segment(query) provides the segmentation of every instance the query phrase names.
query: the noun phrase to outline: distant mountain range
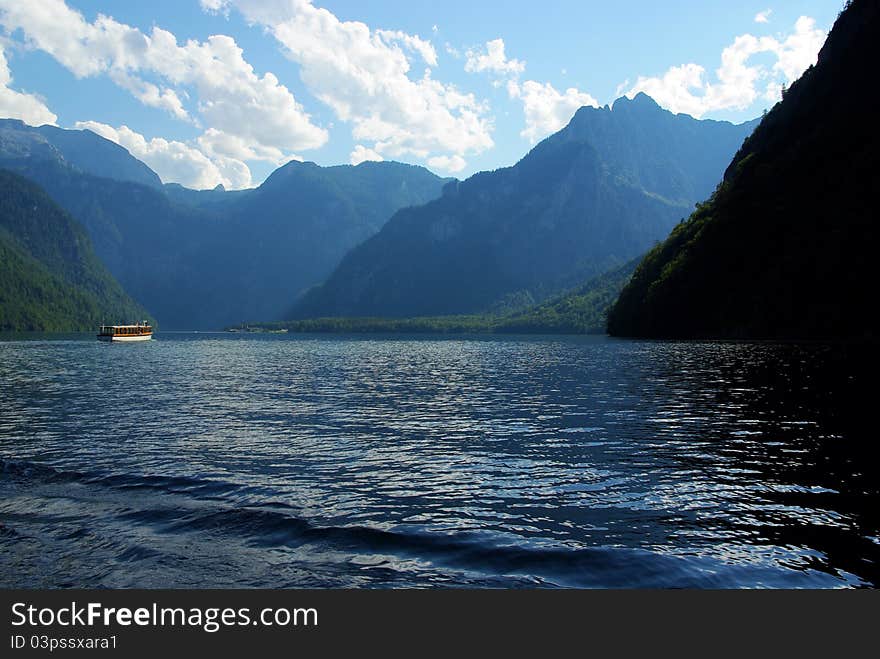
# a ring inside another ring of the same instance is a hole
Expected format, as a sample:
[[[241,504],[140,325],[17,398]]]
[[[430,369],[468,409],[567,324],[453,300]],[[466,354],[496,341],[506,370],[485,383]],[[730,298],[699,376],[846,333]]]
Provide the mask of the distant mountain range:
[[[152,170],[121,147],[90,132],[28,126],[17,120],[0,120],[0,329],[87,329],[99,322],[144,318],[147,308],[165,329],[207,329],[253,321],[322,319],[289,325],[302,329],[413,327],[451,331],[593,331],[603,324],[608,307],[624,287],[608,314],[608,331],[619,336],[775,338],[875,337],[878,330],[857,313],[876,296],[873,257],[878,227],[873,199],[880,186],[880,140],[875,129],[880,92],[872,83],[880,25],[880,6],[873,0],[848,1],[817,60],[763,119],[738,125],[671,114],[642,93],[602,108],[581,108],[565,128],[544,140],[513,167],[477,174],[462,182],[438,177],[424,168],[390,162],[332,167],[290,161],[253,191],[193,190],[162,182]]]
[[[447,181],[423,168],[391,162],[322,168],[310,163],[291,162],[275,171],[258,189],[243,191],[193,191],[174,185],[162,185],[155,173],[119,146],[88,131],[68,131],[46,126],[35,129],[15,120],[1,120],[0,125],[0,167],[14,171],[41,185],[57,202],[85,225],[99,256],[132,296],[153,312],[164,328],[216,328],[250,319],[279,318],[301,292],[323,280],[349,249],[372,235],[400,208],[421,204],[438,196]]]
[[[0,166],[32,180],[86,228],[97,255],[124,288],[167,329],[209,329],[258,320],[335,316],[408,317],[484,313],[516,319],[523,326],[552,320],[555,331],[601,323],[611,295],[623,285],[624,265],[656,243],[715,186],[726,163],[755,125],[699,120],[665,111],[645,94],[601,108],[581,108],[566,128],[540,143],[516,165],[460,181],[439,178],[424,168],[390,162],[331,167],[293,161],[276,170],[260,187],[248,191],[190,190],[174,184],[163,185],[155,173],[121,147],[89,131],[70,131],[47,126],[34,128],[15,120],[0,120]],[[575,291],[567,302],[558,297],[565,290]]]
[[[662,110],[651,98],[641,93],[632,99],[620,98],[609,108],[580,108],[567,127],[540,143],[514,167],[477,174],[465,181],[447,184],[440,198],[422,206],[399,210],[380,232],[348,253],[327,281],[295,304],[288,315],[294,318],[329,316],[429,316],[509,310],[526,307],[625,263],[646,251],[713,190],[728,162],[757,122],[735,125],[726,122],[704,121]]]
[[[0,163],[3,167],[25,161],[50,161],[67,164],[74,169],[100,177],[136,183],[159,189],[163,186],[159,176],[145,164],[132,156],[125,148],[90,131],[67,130],[47,125],[34,128],[16,119],[0,119]]]
[[[878,214],[875,201],[880,185],[880,138],[876,132],[880,94],[874,80],[878,63],[877,46],[880,41],[880,5],[874,0],[852,0],[836,21],[814,67],[809,68],[768,114],[733,159],[717,192],[644,259],[610,313],[608,329],[613,335],[651,337],[812,338],[877,337],[877,326],[862,313],[877,299],[877,265]]]
[[[128,296],[96,256],[88,236],[83,227],[53,201],[35,184],[7,171],[0,170],[0,331],[50,331],[95,330],[101,322],[133,322],[149,318],[148,313]]]

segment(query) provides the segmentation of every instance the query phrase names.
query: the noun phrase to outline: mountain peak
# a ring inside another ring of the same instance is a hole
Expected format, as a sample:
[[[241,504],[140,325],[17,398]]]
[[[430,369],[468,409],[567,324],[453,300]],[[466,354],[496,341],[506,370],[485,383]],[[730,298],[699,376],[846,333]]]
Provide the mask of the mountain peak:
[[[303,296],[290,314],[299,318],[341,315],[402,317],[476,313],[520,303],[514,300],[543,298],[581,282],[642,253],[671,230],[696,202],[711,194],[726,164],[742,143],[748,128],[685,119],[661,110],[648,96],[625,100],[630,109],[617,112],[590,106],[581,107],[566,128],[542,140],[516,165],[445,184],[441,198],[423,206],[398,212],[377,235],[348,253],[326,281]]]
[[[877,326],[867,320],[865,301],[876,297],[876,246],[879,235],[874,202],[880,179],[876,155],[880,150],[880,140],[875,129],[880,92],[876,85],[863,85],[875,71],[877,35],[880,31],[880,4],[875,0],[850,0],[837,19],[815,65],[807,69],[763,119],[736,155],[716,192],[667,238],[647,255],[609,313],[608,329],[612,335],[668,338],[821,339],[877,338]]]
[[[642,111],[646,113],[657,112],[667,112],[651,97],[643,92],[639,92],[632,98],[625,96],[618,98],[610,105],[600,107],[588,106],[582,106],[576,111],[569,125],[574,126],[595,120],[601,116],[610,117],[612,112],[630,111]]]
[[[631,98],[623,96],[614,101],[612,107],[612,111],[620,108],[633,107],[631,108],[661,109],[660,105],[651,97],[644,92],[639,92]]]

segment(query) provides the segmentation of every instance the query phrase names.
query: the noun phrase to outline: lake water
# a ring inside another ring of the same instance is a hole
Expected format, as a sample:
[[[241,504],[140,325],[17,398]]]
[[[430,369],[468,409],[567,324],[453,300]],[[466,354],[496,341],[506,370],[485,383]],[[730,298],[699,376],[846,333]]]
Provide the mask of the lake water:
[[[59,340],[0,340],[0,587],[854,587],[880,584],[880,484],[872,360],[863,346],[618,341],[602,337],[544,338],[319,337],[278,335],[160,334],[151,343],[103,345],[90,336]]]

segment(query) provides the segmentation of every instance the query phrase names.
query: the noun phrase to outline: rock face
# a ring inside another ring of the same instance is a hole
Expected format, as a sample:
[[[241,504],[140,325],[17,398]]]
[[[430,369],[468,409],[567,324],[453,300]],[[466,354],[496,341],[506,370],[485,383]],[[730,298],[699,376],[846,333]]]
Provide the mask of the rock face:
[[[817,64],[806,71],[768,114],[733,159],[717,192],[644,259],[609,314],[609,333],[622,336],[663,337],[820,338],[877,337],[877,328],[856,313],[876,298],[876,267],[877,215],[875,197],[880,187],[880,141],[876,128],[880,96],[877,85],[870,83],[879,62],[877,44],[880,39],[880,4],[873,0],[855,0],[841,13],[819,55]]]
[[[477,174],[465,181],[447,184],[442,197],[422,207],[402,210],[375,236],[349,253],[326,283],[307,294],[291,311],[291,317],[344,316],[412,316],[466,313],[522,307],[579,284],[640,255],[661,238],[716,186],[726,164],[755,124],[734,125],[726,122],[702,121],[665,111],[642,93],[633,99],[620,98],[611,108],[581,108],[567,127],[542,142],[513,167]]]

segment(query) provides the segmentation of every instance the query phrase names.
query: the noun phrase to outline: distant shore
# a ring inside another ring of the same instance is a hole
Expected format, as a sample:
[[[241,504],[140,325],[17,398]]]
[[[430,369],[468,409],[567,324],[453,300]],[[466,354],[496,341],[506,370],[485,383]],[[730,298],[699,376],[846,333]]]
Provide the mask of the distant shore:
[[[545,322],[536,322],[532,319],[526,319],[484,315],[399,318],[359,317],[330,317],[276,322],[244,324],[225,328],[226,332],[257,333],[437,333],[462,334],[512,334],[516,333],[555,334],[605,334],[605,327],[579,327],[566,319],[564,323],[549,319]]]

